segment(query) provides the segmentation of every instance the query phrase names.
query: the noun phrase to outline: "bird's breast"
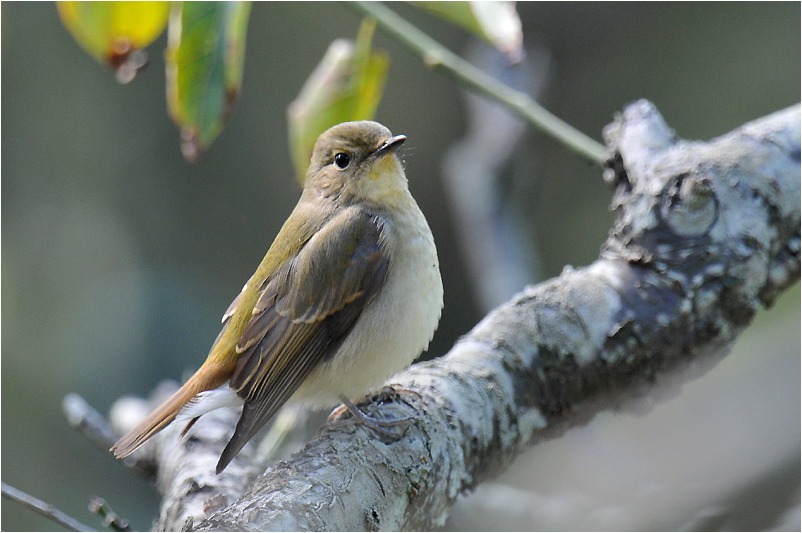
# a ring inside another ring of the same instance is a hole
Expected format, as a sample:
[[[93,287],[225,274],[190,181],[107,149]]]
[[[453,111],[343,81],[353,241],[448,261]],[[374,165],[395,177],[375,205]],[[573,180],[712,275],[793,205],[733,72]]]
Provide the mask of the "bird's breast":
[[[377,214],[383,229],[385,250],[390,260],[384,285],[372,301],[368,304],[334,356],[315,369],[294,396],[293,400],[310,405],[322,407],[337,404],[339,395],[355,398],[382,384],[389,377],[408,366],[428,347],[439,321],[443,305],[443,290],[438,258],[432,234],[424,216],[412,198],[408,197],[411,203],[402,209],[394,209],[394,215]]]

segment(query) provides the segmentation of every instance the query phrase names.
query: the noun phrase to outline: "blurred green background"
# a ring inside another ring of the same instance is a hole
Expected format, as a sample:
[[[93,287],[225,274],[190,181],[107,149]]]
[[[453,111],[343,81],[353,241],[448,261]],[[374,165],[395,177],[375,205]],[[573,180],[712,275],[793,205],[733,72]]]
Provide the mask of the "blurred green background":
[[[2,8],[2,479],[100,527],[85,508],[90,495],[102,495],[138,529],[147,529],[156,512],[157,494],[68,428],[60,409],[65,393],[78,392],[103,412],[122,394],[145,394],[162,378],[175,378],[201,362],[218,331],[220,315],[249,276],[298,198],[286,142],[285,110],[334,38],[355,36],[360,18],[337,3],[257,3],[252,7],[243,91],[224,133],[196,165],[188,165],[180,156],[177,131],[165,113],[163,37],[150,48],[151,63],[130,86],[118,86],[113,75],[82,52],[59,22],[53,3],[3,3]],[[770,529],[773,517],[799,529],[800,364],[798,284],[772,310],[762,313],[725,362],[644,417],[605,415],[528,454],[500,480],[459,505],[449,526],[456,529],[650,529],[703,528]],[[595,139],[617,111],[633,99],[650,98],[681,137],[706,140],[800,100],[800,3],[518,3],[527,44],[549,48],[553,69],[544,100],[549,109]],[[410,188],[430,221],[440,253],[446,295],[443,319],[428,353],[441,355],[481,317],[457,246],[441,176],[441,156],[465,130],[463,93],[447,79],[431,71],[378,32],[375,45],[390,52],[392,60],[386,92],[376,119],[410,138],[404,149]],[[529,130],[510,171],[536,241],[545,277],[557,275],[566,263],[579,266],[593,262],[610,226],[609,197],[598,170]],[[392,5],[454,51],[462,51],[470,36],[407,6]],[[1,525],[4,530],[53,529],[54,525],[4,500]],[[755,472],[734,476],[747,463]],[[741,454],[722,453],[748,444]],[[493,495],[506,495],[495,509]],[[726,511],[741,508],[744,518]]]

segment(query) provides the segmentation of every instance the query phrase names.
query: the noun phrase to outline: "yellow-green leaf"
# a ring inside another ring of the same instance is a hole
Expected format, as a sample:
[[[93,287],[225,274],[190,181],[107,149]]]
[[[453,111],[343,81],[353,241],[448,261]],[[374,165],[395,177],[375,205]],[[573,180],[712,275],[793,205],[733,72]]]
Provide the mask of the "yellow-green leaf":
[[[130,82],[146,62],[146,56],[142,49],[149,45],[163,32],[168,20],[169,2],[131,2],[127,1],[115,2],[87,2],[65,1],[57,3],[58,12],[62,22],[83,49],[99,61],[109,65],[115,69],[118,80],[123,83]]]
[[[375,31],[375,21],[365,20],[360,29],[356,43],[343,39],[334,40],[321,61],[307,80],[299,95],[288,107],[289,146],[298,179],[302,184],[315,141],[321,132],[340,122],[372,119],[382,96],[389,63],[388,54],[372,50],[372,38]]]
[[[220,133],[236,99],[241,89],[245,52],[247,25],[250,9],[250,2],[175,2],[172,8],[168,33],[168,47],[166,52],[168,109],[173,119],[181,129],[182,153],[187,160],[195,161]]]
[[[427,10],[443,18],[459,25],[488,41],[506,56],[511,63],[519,62],[523,53],[523,39],[520,19],[515,8],[515,2],[511,1],[419,1],[412,4]]]

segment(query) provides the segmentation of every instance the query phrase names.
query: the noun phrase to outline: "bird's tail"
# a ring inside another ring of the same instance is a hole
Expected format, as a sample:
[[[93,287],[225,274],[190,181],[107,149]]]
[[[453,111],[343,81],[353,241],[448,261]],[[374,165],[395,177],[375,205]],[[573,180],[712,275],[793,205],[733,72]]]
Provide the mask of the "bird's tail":
[[[223,373],[210,372],[211,368],[204,364],[183,386],[158,407],[139,424],[116,442],[110,450],[117,459],[127,457],[173,421],[184,406],[198,394],[204,391],[216,388],[223,384],[229,378]]]

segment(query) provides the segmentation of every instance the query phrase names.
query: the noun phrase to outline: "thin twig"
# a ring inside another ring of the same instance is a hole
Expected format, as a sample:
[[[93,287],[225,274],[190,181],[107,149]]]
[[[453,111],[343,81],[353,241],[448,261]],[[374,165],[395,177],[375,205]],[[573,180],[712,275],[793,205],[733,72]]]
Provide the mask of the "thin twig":
[[[70,426],[77,430],[101,450],[107,451],[116,440],[117,436],[106,418],[95,409],[79,395],[75,393],[68,393],[64,398],[62,402],[63,411]]]
[[[28,494],[2,481],[2,496],[7,498],[20,504],[72,531],[95,531],[95,530],[80,522],[51,505]]]
[[[63,398],[62,408],[69,424],[91,442],[100,450],[105,453],[109,453],[110,446],[117,440],[118,436],[106,418],[77,393],[69,393]],[[148,479],[154,479],[155,465],[151,459],[138,457],[132,458],[126,458],[122,463],[138,475]]]
[[[563,144],[576,154],[598,165],[602,165],[607,157],[607,150],[603,145],[568,124],[548,111],[524,93],[510,88],[489,76],[444,47],[394,12],[378,2],[366,2],[358,1],[344,3],[362,14],[374,18],[382,30],[423,60],[426,65],[447,75],[466,87],[498,102],[520,116],[540,132]]]
[[[130,526],[128,520],[119,516],[114,511],[103,498],[95,496],[90,499],[89,508],[91,512],[100,516],[103,520],[103,524],[111,528],[115,531],[121,531],[126,532],[133,531]]]

